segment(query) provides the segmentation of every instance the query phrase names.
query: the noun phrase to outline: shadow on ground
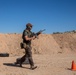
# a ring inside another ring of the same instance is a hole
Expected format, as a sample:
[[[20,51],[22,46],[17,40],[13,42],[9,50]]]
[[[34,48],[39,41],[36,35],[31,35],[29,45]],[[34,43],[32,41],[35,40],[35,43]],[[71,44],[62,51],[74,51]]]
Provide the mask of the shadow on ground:
[[[14,67],[18,67],[22,68],[31,69],[27,67],[22,67],[24,66],[20,67],[18,63],[17,65],[14,63],[3,63],[3,65],[9,66],[12,67],[10,66]]]

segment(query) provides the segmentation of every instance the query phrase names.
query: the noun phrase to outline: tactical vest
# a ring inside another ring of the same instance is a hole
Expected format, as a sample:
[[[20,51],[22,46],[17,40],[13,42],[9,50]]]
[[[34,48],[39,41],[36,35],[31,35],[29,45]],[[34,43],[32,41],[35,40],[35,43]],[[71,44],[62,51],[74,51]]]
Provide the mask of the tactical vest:
[[[28,41],[23,37],[28,36],[29,38],[32,37],[32,32],[27,30],[24,30],[22,35],[23,43],[25,43],[29,45],[31,45],[31,41],[32,40]]]

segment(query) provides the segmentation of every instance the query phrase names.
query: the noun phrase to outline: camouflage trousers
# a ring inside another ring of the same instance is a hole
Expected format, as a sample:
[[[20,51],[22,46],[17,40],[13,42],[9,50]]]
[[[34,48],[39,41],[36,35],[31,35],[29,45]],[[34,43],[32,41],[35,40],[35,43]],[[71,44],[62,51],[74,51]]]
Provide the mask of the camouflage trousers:
[[[25,55],[21,57],[23,58],[20,59],[21,65],[26,59],[27,57],[31,66],[34,66],[34,63],[32,57],[32,53],[31,48],[32,50],[31,46],[27,46],[29,47],[25,48]]]

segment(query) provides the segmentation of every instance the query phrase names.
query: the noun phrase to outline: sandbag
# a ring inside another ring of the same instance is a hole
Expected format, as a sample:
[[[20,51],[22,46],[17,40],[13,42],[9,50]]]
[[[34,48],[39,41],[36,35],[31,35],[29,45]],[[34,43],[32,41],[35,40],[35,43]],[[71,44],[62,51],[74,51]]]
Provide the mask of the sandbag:
[[[22,63],[25,64],[29,64],[29,61],[27,57],[26,56],[26,60]],[[20,59],[22,58],[18,58],[17,57],[16,62],[20,63]]]

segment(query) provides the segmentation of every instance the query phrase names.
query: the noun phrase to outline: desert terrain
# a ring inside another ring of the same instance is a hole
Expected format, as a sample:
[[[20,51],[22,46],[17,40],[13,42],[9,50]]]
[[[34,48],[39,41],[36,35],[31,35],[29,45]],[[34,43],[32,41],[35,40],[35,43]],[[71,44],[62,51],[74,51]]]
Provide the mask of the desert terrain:
[[[24,55],[25,52],[23,48],[22,50],[20,47],[20,43],[22,42],[22,37],[21,39],[22,34],[11,33],[5,34],[0,33],[0,53],[9,53],[9,57],[0,57],[0,75],[76,75],[76,71],[72,71],[71,69],[72,61],[74,60],[76,64],[76,33],[71,33],[55,34],[40,34],[38,38],[39,39],[32,40],[32,47],[33,59],[36,66],[37,64],[37,68],[35,70],[31,70],[29,64],[23,64],[23,67],[22,68],[18,66],[15,66],[14,63],[16,60],[18,58]]]

